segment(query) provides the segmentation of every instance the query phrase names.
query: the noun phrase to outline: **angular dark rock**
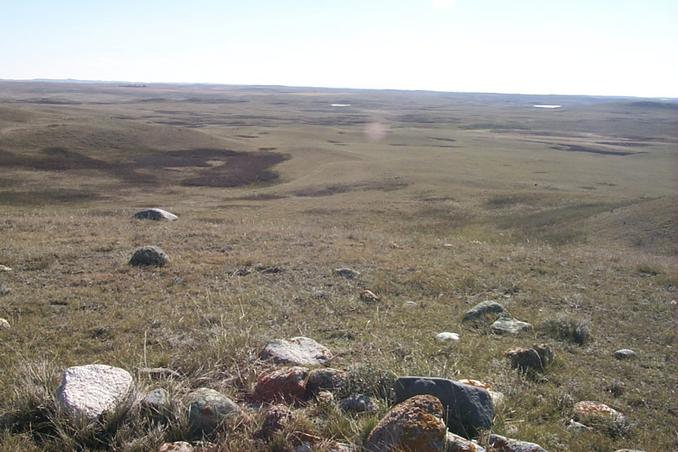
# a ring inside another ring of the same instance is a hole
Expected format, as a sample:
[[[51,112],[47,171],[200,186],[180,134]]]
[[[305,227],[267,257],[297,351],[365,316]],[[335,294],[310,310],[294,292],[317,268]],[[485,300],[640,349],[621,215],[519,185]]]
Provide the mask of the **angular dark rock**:
[[[409,376],[398,378],[394,385],[396,404],[415,395],[429,394],[437,397],[443,405],[445,414],[444,418],[450,431],[468,438],[476,436],[480,430],[489,429],[492,425],[494,410],[492,399],[488,391],[482,388],[466,385],[449,379],[426,377]]]

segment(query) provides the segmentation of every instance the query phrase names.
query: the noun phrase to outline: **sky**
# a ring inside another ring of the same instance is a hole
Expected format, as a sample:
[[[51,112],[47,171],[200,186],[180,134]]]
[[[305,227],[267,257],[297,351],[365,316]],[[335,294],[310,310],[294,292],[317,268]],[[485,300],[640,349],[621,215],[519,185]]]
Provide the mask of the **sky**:
[[[678,0],[238,0],[146,0],[0,0],[0,79],[29,79],[38,78],[162,82],[244,84],[548,94],[573,94],[678,97]]]

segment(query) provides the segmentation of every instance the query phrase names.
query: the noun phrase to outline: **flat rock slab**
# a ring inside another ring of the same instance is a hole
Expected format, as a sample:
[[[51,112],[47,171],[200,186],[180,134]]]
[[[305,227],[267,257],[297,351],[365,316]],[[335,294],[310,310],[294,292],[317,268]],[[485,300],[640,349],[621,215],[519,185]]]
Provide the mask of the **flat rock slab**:
[[[277,339],[272,341],[267,344],[260,354],[261,359],[270,360],[280,364],[288,364],[298,366],[318,366],[327,364],[333,357],[332,353],[328,349],[311,338],[303,337],[296,337],[288,340],[282,339]]]
[[[163,266],[170,262],[166,253],[160,248],[156,246],[145,246],[136,249],[133,254],[132,258],[130,259],[129,264],[135,266]]]
[[[492,399],[488,391],[482,388],[467,385],[451,380],[440,378],[410,376],[398,378],[394,385],[396,404],[416,395],[428,394],[437,397],[445,408],[445,417],[449,430],[456,434],[469,438],[476,436],[480,430],[489,429],[492,425],[494,410]]]
[[[380,421],[370,433],[365,443],[365,449],[371,452],[394,451],[445,451],[446,428],[442,419],[443,408],[439,400],[429,395],[419,395],[408,399],[393,407]]]
[[[227,418],[238,415],[241,411],[238,405],[226,396],[215,390],[208,388],[199,388],[188,395],[189,413],[189,423],[193,432],[211,432],[224,422]]]
[[[500,334],[508,334],[515,335],[532,329],[532,325],[526,322],[521,321],[516,319],[506,317],[502,317],[497,320],[491,325],[491,329],[493,333]]]
[[[479,303],[465,313],[461,321],[470,321],[475,320],[491,315],[497,315],[501,314],[505,312],[504,306],[495,301],[490,300]]]
[[[75,419],[94,420],[105,413],[123,408],[131,399],[134,387],[133,378],[126,370],[106,365],[93,364],[88,365],[72,367],[65,370],[60,385],[57,390],[56,396],[58,405],[66,414]]]
[[[539,445],[534,443],[507,438],[501,435],[491,434],[488,439],[488,442],[490,446],[489,450],[497,452],[548,452]]]
[[[158,208],[148,208],[135,213],[133,217],[140,220],[150,220],[159,221],[163,220],[170,221],[174,221],[178,219],[176,215],[165,210]]]

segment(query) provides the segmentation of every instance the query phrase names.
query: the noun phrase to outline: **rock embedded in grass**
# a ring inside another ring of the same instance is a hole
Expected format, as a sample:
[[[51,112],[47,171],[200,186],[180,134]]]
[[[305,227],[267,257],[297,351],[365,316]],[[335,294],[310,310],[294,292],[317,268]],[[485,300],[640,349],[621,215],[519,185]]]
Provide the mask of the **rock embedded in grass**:
[[[512,318],[508,316],[502,316],[494,322],[491,326],[491,330],[496,334],[505,334],[516,335],[522,332],[528,331],[532,329],[532,324]]]
[[[614,352],[614,356],[615,358],[620,360],[631,359],[636,357],[636,352],[630,349],[621,349]]]
[[[496,410],[503,405],[505,399],[505,395],[501,392],[492,390],[491,385],[477,380],[471,379],[459,379],[458,382],[465,385],[477,387],[487,390],[492,400],[494,410]]]
[[[378,452],[391,450],[416,451],[445,451],[446,426],[442,419],[443,415],[443,407],[441,403],[436,397],[429,395],[418,395],[401,402],[392,408],[380,421],[370,433],[365,442],[365,450],[372,452]]]
[[[497,315],[501,314],[505,312],[504,306],[497,302],[490,300],[479,303],[469,310],[465,312],[463,316],[462,321],[468,321],[477,320],[484,317],[492,315]]]
[[[489,452],[548,452],[538,444],[529,442],[516,440],[495,434],[490,434],[488,438],[489,448]]]
[[[12,270],[13,269],[9,267],[4,265],[0,265],[0,272],[11,272]]]
[[[140,211],[134,214],[134,219],[145,220],[150,220],[159,221],[163,220],[170,221],[174,221],[178,219],[176,215],[165,210],[158,208],[149,208]]]
[[[141,401],[140,403],[141,407],[155,414],[163,413],[169,410],[171,403],[169,392],[163,388],[156,388],[147,393]]]
[[[11,293],[11,289],[1,283],[0,284],[0,296],[2,296],[7,295]]]
[[[365,289],[361,291],[359,295],[361,300],[368,303],[372,303],[380,301],[380,297],[370,290],[366,289]]]
[[[291,423],[294,418],[293,412],[286,405],[274,405],[269,407],[265,414],[264,421],[260,429],[254,433],[254,437],[266,441],[282,430]]]
[[[310,370],[304,367],[296,366],[294,367],[278,369],[262,373],[258,378],[255,386],[253,395],[254,399],[264,402],[280,402],[282,401],[292,403],[308,399],[308,392],[306,386],[306,379]]]
[[[229,398],[217,391],[212,389],[203,387],[196,390],[189,394],[187,398],[188,402],[188,409],[189,423],[192,431],[196,433],[209,433],[213,431],[228,419],[238,416],[241,412],[239,406]]]
[[[346,267],[342,267],[334,270],[334,274],[341,277],[348,279],[354,279],[360,276],[360,272],[357,271],[351,268]]]
[[[603,403],[594,401],[580,401],[574,405],[574,420],[587,426],[599,429],[607,430],[614,433],[625,433],[628,427],[626,419],[623,414]]]
[[[508,350],[505,355],[510,361],[512,368],[520,370],[524,372],[529,371],[536,371],[543,372],[552,362],[555,355],[552,349],[547,344],[540,344],[530,348],[519,347]]]
[[[361,394],[356,394],[343,399],[338,403],[342,411],[355,413],[372,412],[376,410],[376,405],[372,399],[368,396]]]
[[[310,338],[306,337],[295,337],[288,340],[282,339],[277,339],[270,342],[266,345],[260,354],[260,358],[266,360],[271,360],[276,363],[310,367],[317,366],[326,365],[332,360],[333,356],[329,349]]]
[[[458,342],[460,338],[458,333],[446,332],[441,332],[436,335],[436,340],[437,340],[441,342]]]
[[[6,319],[2,318],[0,318],[0,330],[8,330],[11,328],[10,324]]]
[[[170,262],[166,253],[160,248],[156,246],[145,246],[136,249],[133,254],[132,258],[130,259],[129,264],[135,266],[163,266]]]
[[[56,392],[56,399],[59,409],[76,421],[82,420],[89,421],[97,420],[102,414],[125,409],[131,401],[134,388],[133,378],[126,370],[106,365],[95,364],[72,367],[65,370],[62,377],[61,383]]]
[[[319,368],[310,371],[306,384],[308,391],[314,394],[323,391],[337,391],[342,389],[346,385],[348,378],[348,373],[344,370],[329,368]]]
[[[162,444],[158,450],[160,452],[194,452],[195,448],[189,443],[184,441],[176,441],[178,442],[166,443]]]
[[[473,437],[483,430],[489,429],[492,425],[494,414],[494,405],[488,390],[482,388],[463,384],[459,382],[442,378],[409,376],[398,378],[394,384],[395,398],[396,403],[400,402],[416,395],[431,395],[437,397],[443,405],[445,412],[445,417],[449,430],[457,434],[467,437]]]

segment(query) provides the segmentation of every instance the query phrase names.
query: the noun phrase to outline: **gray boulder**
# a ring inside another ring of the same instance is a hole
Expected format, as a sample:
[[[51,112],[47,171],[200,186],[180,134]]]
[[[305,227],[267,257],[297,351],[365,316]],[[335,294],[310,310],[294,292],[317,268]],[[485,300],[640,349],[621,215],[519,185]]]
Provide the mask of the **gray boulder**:
[[[231,417],[239,415],[240,409],[236,403],[224,395],[212,389],[206,388],[199,388],[188,395],[189,413],[189,424],[193,432],[203,432],[208,433],[213,431],[226,420]]]
[[[422,395],[426,394],[435,396],[440,400],[444,408],[447,425],[450,431],[468,438],[476,436],[480,430],[489,429],[492,425],[494,410],[492,399],[488,391],[482,388],[467,385],[451,380],[440,378],[408,376],[398,378],[394,385],[396,404],[416,395]]]
[[[507,316],[502,316],[494,322],[491,326],[491,330],[496,334],[506,334],[515,335],[528,330],[532,329],[532,325],[526,322],[511,318]]]
[[[507,438],[501,435],[491,434],[488,439],[488,442],[490,447],[490,451],[503,452],[547,452],[544,448],[534,443]]]
[[[360,413],[365,412],[372,412],[376,410],[376,406],[370,397],[362,394],[357,394],[346,398],[340,401],[339,405],[342,410],[346,412]]]
[[[623,360],[628,359],[635,358],[636,354],[633,350],[629,349],[621,349],[614,352],[614,356],[616,359]]]
[[[65,370],[59,387],[56,392],[56,399],[58,408],[74,420],[93,421],[105,413],[109,413],[124,409],[131,403],[134,390],[133,378],[126,370],[106,365],[93,364],[89,365],[71,367]]]
[[[145,220],[150,220],[159,221],[163,220],[172,221],[179,219],[176,215],[162,209],[158,208],[149,208],[140,211],[134,214],[134,219]]]
[[[145,246],[136,249],[132,257],[129,262],[130,265],[137,266],[165,266],[169,261],[167,254],[160,248],[156,246]]]
[[[476,305],[465,313],[461,321],[467,321],[476,320],[484,317],[490,315],[498,315],[505,312],[504,306],[497,302],[491,300],[487,300],[480,303]]]
[[[267,344],[260,354],[261,359],[270,360],[279,364],[288,364],[298,366],[318,366],[327,364],[333,357],[332,353],[328,349],[311,338],[303,337],[296,337],[288,340],[281,339],[273,340]]]

